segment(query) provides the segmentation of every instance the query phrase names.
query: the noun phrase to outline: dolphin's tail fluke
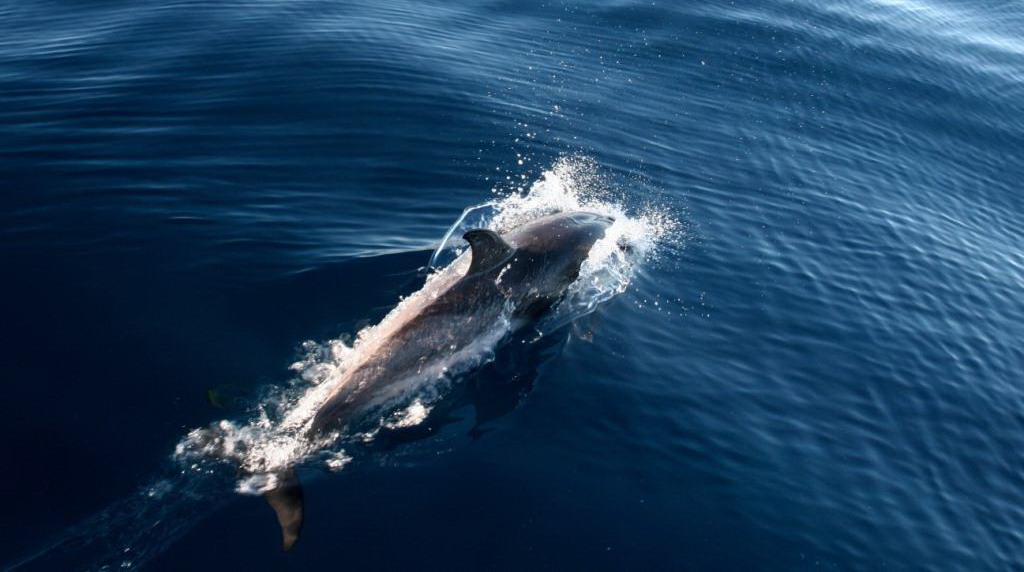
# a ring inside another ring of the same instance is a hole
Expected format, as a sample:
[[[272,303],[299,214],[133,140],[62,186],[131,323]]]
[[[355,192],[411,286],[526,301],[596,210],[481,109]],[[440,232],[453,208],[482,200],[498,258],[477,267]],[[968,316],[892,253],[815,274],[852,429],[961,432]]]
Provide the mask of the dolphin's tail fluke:
[[[278,480],[276,487],[263,494],[275,512],[282,531],[283,549],[287,551],[293,546],[298,539],[303,522],[303,492],[299,481],[293,469],[289,469],[276,475]]]

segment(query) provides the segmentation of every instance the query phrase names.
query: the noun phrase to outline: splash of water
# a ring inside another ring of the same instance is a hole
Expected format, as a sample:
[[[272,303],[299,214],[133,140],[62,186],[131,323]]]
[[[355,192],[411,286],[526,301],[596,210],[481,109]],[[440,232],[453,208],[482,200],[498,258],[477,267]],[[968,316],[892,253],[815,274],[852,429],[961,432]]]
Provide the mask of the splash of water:
[[[651,258],[659,241],[675,230],[674,220],[655,209],[630,215],[591,159],[569,156],[558,161],[530,187],[466,209],[447,232],[431,258],[432,271],[422,289],[404,299],[378,324],[361,330],[352,343],[334,339],[322,344],[306,343],[307,355],[292,366],[297,375],[289,387],[275,391],[258,406],[255,417],[246,423],[224,420],[213,426],[192,431],[177,447],[176,458],[191,463],[199,459],[227,459],[237,464],[244,476],[236,489],[244,493],[259,493],[275,486],[274,473],[315,458],[333,469],[340,469],[338,445],[357,440],[372,440],[378,428],[412,426],[425,420],[431,403],[443,396],[446,386],[458,375],[489,360],[495,348],[511,329],[511,319],[495,324],[492,330],[471,346],[434,364],[387,407],[380,412],[376,428],[350,435],[332,434],[313,441],[306,436],[319,406],[404,325],[465,274],[470,260],[463,243],[456,238],[471,227],[484,227],[503,233],[541,217],[561,212],[588,211],[610,216],[616,220],[594,246],[566,296],[536,328],[542,335],[594,310],[599,304],[626,290],[640,264]]]

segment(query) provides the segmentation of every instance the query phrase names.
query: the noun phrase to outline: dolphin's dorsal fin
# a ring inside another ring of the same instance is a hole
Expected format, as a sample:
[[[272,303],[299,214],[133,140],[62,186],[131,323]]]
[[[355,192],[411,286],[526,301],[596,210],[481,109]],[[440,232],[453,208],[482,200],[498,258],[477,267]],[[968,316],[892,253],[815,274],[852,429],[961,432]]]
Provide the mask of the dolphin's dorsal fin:
[[[474,229],[465,233],[463,237],[470,245],[472,251],[471,256],[471,263],[467,274],[473,274],[491,269],[505,261],[513,254],[514,248],[506,242],[496,232],[486,229]]]

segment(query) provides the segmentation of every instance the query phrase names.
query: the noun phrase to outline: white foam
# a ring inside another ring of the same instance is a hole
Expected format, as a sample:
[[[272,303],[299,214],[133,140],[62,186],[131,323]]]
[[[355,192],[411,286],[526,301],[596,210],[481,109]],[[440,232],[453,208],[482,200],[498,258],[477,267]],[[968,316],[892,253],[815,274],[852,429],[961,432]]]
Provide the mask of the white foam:
[[[325,463],[330,470],[336,472],[341,470],[353,460],[353,457],[347,454],[344,450],[330,453],[325,461]]]
[[[469,259],[459,238],[467,226],[484,226],[502,233],[541,217],[558,212],[587,211],[612,216],[615,220],[603,239],[594,245],[569,293],[540,328],[553,328],[593,310],[597,305],[626,290],[639,265],[651,258],[658,243],[677,229],[673,219],[653,209],[630,215],[600,174],[594,162],[582,157],[561,158],[526,190],[512,192],[494,200],[467,209],[446,234],[430,262],[437,267],[420,290],[402,300],[379,324],[362,329],[351,343],[338,339],[319,344],[307,341],[305,356],[291,367],[296,374],[289,387],[274,388],[258,406],[252,420],[242,423],[227,420],[190,432],[177,447],[176,457],[193,464],[198,459],[229,459],[247,476],[237,485],[240,492],[257,493],[276,487],[274,474],[295,465],[322,450],[328,468],[339,470],[352,459],[342,451],[331,453],[330,446],[343,436],[334,434],[312,441],[305,436],[319,408],[337,389],[399,329],[460,278],[467,271]],[[431,401],[443,395],[449,381],[466,370],[490,359],[496,346],[511,328],[511,320],[500,320],[488,334],[458,352],[430,364],[414,379],[400,385],[405,392],[394,400],[398,410],[383,411],[378,427],[397,428],[414,426],[428,418]],[[355,441],[361,434],[372,441],[375,431],[347,436]]]
[[[413,427],[425,421],[432,407],[425,405],[420,399],[416,399],[413,403],[406,408],[397,412],[384,422],[384,426],[390,429],[396,429]]]

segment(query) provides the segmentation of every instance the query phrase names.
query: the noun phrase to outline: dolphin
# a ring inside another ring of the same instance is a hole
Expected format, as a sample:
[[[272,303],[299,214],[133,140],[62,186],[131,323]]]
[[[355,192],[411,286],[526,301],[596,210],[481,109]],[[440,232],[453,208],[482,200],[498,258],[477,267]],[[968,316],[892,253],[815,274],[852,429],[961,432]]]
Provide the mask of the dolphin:
[[[482,228],[467,231],[463,237],[470,247],[470,261],[465,273],[442,284],[435,296],[409,309],[396,326],[372,341],[359,363],[355,364],[322,403],[305,432],[305,437],[312,440],[320,439],[357,421],[369,412],[393,402],[426,376],[444,374],[443,365],[461,352],[471,352],[480,343],[496,345],[501,338],[539,318],[564,295],[576,279],[594,244],[603,237],[614,219],[596,213],[577,211],[545,216],[502,234]],[[274,487],[264,494],[275,512],[282,531],[283,548],[288,551],[298,539],[303,520],[303,493],[293,469],[277,473]]]

